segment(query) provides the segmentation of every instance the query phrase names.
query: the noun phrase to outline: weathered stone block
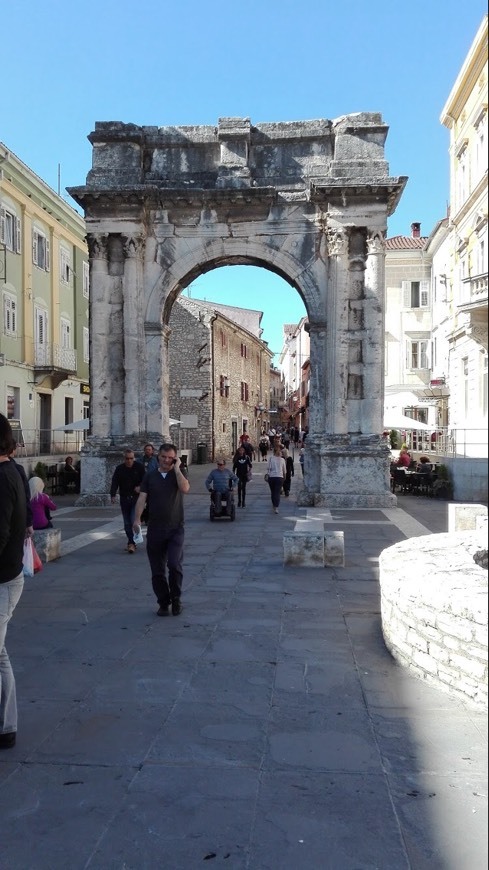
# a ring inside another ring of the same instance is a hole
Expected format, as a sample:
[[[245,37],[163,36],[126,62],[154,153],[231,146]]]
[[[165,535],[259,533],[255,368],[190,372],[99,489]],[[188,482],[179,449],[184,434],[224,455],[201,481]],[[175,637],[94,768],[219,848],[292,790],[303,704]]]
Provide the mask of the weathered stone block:
[[[56,528],[41,530],[36,530],[33,534],[33,542],[37,552],[44,563],[55,560],[61,557],[61,530]]]
[[[290,565],[306,567],[324,567],[324,534],[305,531],[299,532],[293,531],[291,532],[286,532],[283,537],[284,557],[284,565]]]

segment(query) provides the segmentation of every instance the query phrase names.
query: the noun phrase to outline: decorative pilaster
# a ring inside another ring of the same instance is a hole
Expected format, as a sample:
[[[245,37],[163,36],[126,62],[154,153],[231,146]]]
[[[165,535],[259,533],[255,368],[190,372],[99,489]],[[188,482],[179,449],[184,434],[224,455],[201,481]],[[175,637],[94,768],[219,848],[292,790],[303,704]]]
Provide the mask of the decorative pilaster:
[[[169,434],[169,338],[172,330],[167,326],[160,323],[146,323],[144,328],[147,366],[145,393],[145,429],[147,433],[157,433],[161,436]]]
[[[381,434],[383,429],[384,382],[385,354],[384,294],[385,274],[385,247],[383,234],[377,230],[367,236],[367,256],[365,276],[365,294],[364,327],[365,331],[364,348],[364,396],[362,411],[362,433],[367,434]]]
[[[325,351],[327,359],[326,372],[326,382],[328,386],[328,393],[325,400],[325,431],[332,434],[343,434],[348,432],[347,394],[348,382],[348,287],[349,280],[348,261],[348,252],[349,240],[348,231],[340,226],[327,231],[328,250],[330,265],[328,276],[328,320]]]
[[[143,430],[141,409],[144,404],[144,364],[140,352],[143,345],[143,331],[142,322],[143,314],[140,301],[143,297],[143,272],[144,238],[140,236],[123,236],[124,265],[123,286],[123,326],[124,348],[124,369],[125,373],[124,396],[125,434],[137,434]]]
[[[106,439],[111,435],[111,393],[112,377],[107,350],[107,346],[110,333],[110,283],[108,265],[108,235],[90,233],[86,235],[89,252],[90,282],[90,375],[91,388],[90,411],[92,437]]]

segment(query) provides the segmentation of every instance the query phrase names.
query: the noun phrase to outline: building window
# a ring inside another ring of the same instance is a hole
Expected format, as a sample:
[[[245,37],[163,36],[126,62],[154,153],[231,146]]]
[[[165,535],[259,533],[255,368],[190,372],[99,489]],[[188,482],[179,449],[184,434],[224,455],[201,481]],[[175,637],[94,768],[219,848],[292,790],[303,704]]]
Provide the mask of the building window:
[[[220,333],[221,347],[226,349],[227,345],[227,338],[225,333],[223,329],[220,329]]]
[[[74,398],[65,396],[65,421],[64,425],[67,425],[73,422],[74,419],[73,414]]]
[[[60,343],[62,348],[67,349],[71,349],[71,326],[70,321],[65,318],[60,318]]]
[[[89,338],[89,330],[87,327],[83,327],[83,359],[85,363],[89,363],[90,359]]]
[[[426,308],[430,306],[430,282],[427,280],[410,282],[408,281],[402,281],[403,299],[403,306],[405,309]]]
[[[407,341],[407,347],[406,366],[408,370],[429,369],[429,344],[428,340],[422,340],[420,341]]]
[[[247,345],[243,343],[241,343],[241,357],[245,358],[246,359],[248,355],[247,352]]]
[[[14,212],[2,206],[0,208],[0,243],[5,245],[7,249],[15,253],[21,253],[21,222]]]
[[[17,387],[7,386],[7,417],[9,420],[16,419],[20,419],[20,388]]]
[[[84,298],[89,298],[89,262],[83,262],[82,290]]]
[[[241,401],[246,402],[248,402],[249,398],[249,388],[247,383],[243,382],[241,382]]]
[[[46,237],[37,230],[33,230],[32,240],[33,248],[33,263],[40,268],[46,271],[50,271],[50,244]]]
[[[66,284],[70,284],[70,274],[71,268],[70,257],[69,253],[65,248],[61,247],[60,250],[60,279],[62,283]]]
[[[17,301],[15,295],[5,292],[3,294],[3,306],[4,334],[7,336],[11,336],[15,337],[17,334]]]

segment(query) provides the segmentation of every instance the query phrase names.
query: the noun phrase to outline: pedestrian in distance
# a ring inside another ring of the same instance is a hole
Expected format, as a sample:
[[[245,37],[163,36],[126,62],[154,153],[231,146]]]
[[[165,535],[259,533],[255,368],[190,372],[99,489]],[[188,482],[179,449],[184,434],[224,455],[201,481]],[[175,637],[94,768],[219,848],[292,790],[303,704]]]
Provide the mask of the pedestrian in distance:
[[[267,461],[269,446],[270,448],[270,442],[268,437],[265,432],[260,436],[259,445],[259,450],[261,457],[261,461]]]
[[[246,454],[244,446],[240,446],[235,455],[233,462],[233,471],[237,477],[238,495],[238,507],[245,508],[246,496],[246,487],[247,483],[250,478],[252,470],[252,463],[250,457]]]
[[[172,443],[163,443],[158,452],[158,469],[148,472],[142,482],[135,510],[133,530],[137,532],[140,526],[142,513],[147,503],[148,507],[147,552],[152,576],[152,586],[159,606],[157,616],[168,616],[170,605],[173,616],[178,616],[182,611],[181,601],[183,581],[184,511],[183,496],[189,492],[190,486],[187,476],[187,467],[177,461],[177,448]]]
[[[32,513],[32,525],[34,530],[40,530],[53,527],[51,511],[57,511],[57,506],[44,491],[45,484],[41,478],[36,476],[29,479],[30,501],[30,505]]]
[[[289,497],[290,493],[291,485],[291,479],[294,475],[294,463],[292,455],[288,454],[285,461],[286,465],[286,474],[283,486],[283,490],[285,497]]]
[[[305,449],[303,446],[300,448],[299,455],[299,463],[301,468],[302,476],[304,476],[304,459]]]
[[[8,624],[22,593],[24,584],[23,563],[24,543],[27,523],[26,498],[23,482],[14,463],[9,458],[14,448],[14,441],[10,424],[4,415],[0,413],[0,750],[15,747],[18,721],[17,714],[16,685],[12,668],[5,644]]]
[[[282,489],[286,475],[286,462],[282,455],[280,443],[274,444],[274,451],[271,457],[269,457],[267,467],[268,483],[270,490],[273,509],[275,514],[279,514],[280,498]]]
[[[127,552],[133,555],[136,551],[137,547],[134,541],[133,525],[135,520],[135,509],[140,491],[140,486],[145,474],[143,465],[135,460],[134,450],[126,449],[123,462],[116,467],[113,474],[110,491],[111,502],[115,504],[117,491],[119,494],[120,508],[122,514],[127,541]]]
[[[238,483],[238,477],[226,467],[226,461],[224,457],[217,459],[216,467],[208,476],[205,482],[206,489],[211,493],[211,497],[217,515],[221,514],[222,510],[222,496],[230,490],[234,484]],[[243,450],[245,450],[243,443]]]

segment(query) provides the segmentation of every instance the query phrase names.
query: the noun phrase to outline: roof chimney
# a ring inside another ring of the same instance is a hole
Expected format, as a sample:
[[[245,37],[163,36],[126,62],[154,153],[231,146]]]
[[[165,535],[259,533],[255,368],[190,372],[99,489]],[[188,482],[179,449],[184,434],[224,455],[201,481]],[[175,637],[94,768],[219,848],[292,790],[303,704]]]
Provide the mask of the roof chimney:
[[[419,238],[421,235],[421,224],[418,222],[413,222],[411,225],[412,237],[415,238]]]

